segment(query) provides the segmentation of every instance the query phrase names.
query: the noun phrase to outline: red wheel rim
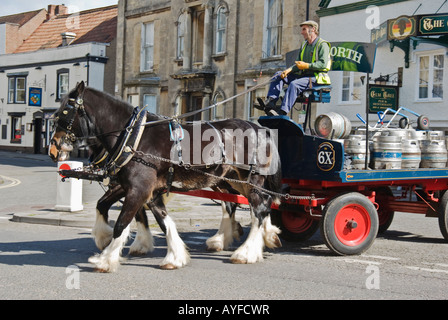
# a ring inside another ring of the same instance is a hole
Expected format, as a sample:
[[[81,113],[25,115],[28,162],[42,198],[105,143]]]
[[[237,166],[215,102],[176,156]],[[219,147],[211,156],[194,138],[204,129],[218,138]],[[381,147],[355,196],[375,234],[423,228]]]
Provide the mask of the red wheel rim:
[[[356,246],[362,244],[364,240],[368,237],[371,227],[371,221],[370,216],[368,212],[363,206],[356,204],[351,204],[342,208],[338,213],[335,219],[334,230],[335,228],[335,234],[341,243],[347,246]]]
[[[283,211],[282,214],[282,221],[284,228],[293,233],[302,233],[309,229],[312,225],[313,223],[313,219],[307,215],[305,214],[300,214],[287,211]]]

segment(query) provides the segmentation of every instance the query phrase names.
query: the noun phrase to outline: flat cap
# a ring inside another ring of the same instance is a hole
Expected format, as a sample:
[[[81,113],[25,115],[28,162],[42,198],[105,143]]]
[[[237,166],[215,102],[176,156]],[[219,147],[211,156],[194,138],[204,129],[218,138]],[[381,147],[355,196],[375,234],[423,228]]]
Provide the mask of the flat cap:
[[[308,20],[308,21],[303,22],[299,25],[301,26],[306,25],[314,27],[316,30],[317,31],[319,30],[319,26],[318,23],[312,20]]]

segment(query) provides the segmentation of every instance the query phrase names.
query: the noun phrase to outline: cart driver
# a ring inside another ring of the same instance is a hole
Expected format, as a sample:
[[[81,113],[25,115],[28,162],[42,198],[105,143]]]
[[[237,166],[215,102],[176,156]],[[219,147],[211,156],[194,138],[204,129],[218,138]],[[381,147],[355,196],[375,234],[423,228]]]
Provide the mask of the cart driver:
[[[285,115],[289,113],[300,93],[305,90],[311,88],[316,84],[323,85],[330,85],[330,79],[327,73],[331,69],[330,44],[319,37],[319,25],[315,21],[309,20],[300,24],[302,35],[305,39],[295,65],[286,70],[277,73],[271,82],[267,97],[264,103],[266,114],[272,116]],[[275,107],[278,100],[284,84],[288,85],[285,95],[280,108]]]

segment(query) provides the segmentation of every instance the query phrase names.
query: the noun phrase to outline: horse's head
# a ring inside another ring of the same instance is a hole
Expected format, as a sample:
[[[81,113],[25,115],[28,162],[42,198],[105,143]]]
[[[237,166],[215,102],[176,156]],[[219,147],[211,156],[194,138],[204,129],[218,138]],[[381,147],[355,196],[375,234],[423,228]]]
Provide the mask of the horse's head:
[[[77,140],[79,138],[84,136],[82,128],[80,118],[85,116],[84,104],[83,100],[85,88],[84,82],[80,82],[75,89],[65,96],[58,111],[54,115],[54,129],[49,147],[49,155],[53,161],[64,161],[69,159],[70,153],[73,149],[73,145]]]

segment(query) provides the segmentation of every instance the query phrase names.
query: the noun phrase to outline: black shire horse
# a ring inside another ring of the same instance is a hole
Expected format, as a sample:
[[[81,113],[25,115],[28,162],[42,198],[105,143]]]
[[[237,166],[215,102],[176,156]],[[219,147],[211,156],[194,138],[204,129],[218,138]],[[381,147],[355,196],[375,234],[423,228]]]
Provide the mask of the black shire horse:
[[[181,126],[176,122],[161,119],[159,116],[143,112],[143,120],[136,121],[136,112],[132,106],[109,95],[86,86],[83,81],[63,99],[56,115],[55,128],[49,149],[49,155],[55,161],[63,161],[76,140],[94,136],[109,153],[114,155],[113,160],[108,165],[109,174],[116,175],[118,183],[117,190],[110,193],[108,201],[112,203],[124,197],[122,209],[114,227],[112,239],[103,252],[88,259],[99,271],[110,272],[116,271],[120,263],[120,254],[129,234],[129,224],[143,205],[155,199],[167,188],[173,191],[184,191],[218,187],[224,183],[247,198],[251,207],[252,223],[250,232],[245,242],[233,253],[230,259],[232,263],[255,263],[263,260],[263,247],[275,248],[281,246],[278,236],[279,229],[271,224],[270,215],[270,208],[273,201],[279,201],[278,194],[281,188],[281,173],[280,160],[277,149],[270,131],[253,123],[237,119],[232,119],[214,122],[185,124]],[[168,250],[162,264],[163,269],[176,269],[186,265],[190,258],[184,242],[180,238],[173,220],[162,209],[161,214],[166,230]],[[94,229],[101,229],[108,222],[98,213]],[[154,208],[164,208],[163,200]],[[126,144],[129,139],[133,144]],[[137,135],[130,134],[138,131]]]
[[[129,254],[133,256],[142,256],[154,250],[153,239],[149,226],[145,208],[151,210],[162,231],[166,234],[166,228],[163,217],[168,214],[165,205],[171,198],[164,193],[161,193],[150,201],[137,211],[135,218],[137,223],[137,232],[134,241],[130,247]],[[115,203],[117,198],[124,195],[124,190],[117,182],[108,185],[109,189],[99,200],[97,206],[97,222],[92,231],[97,247],[101,250],[105,249],[111,242],[113,234],[113,230],[108,223],[108,212],[111,206]],[[243,233],[242,227],[235,219],[237,204],[228,202],[222,202],[222,217],[221,224],[217,233],[206,241],[207,250],[217,252],[228,249],[235,239],[238,240]],[[96,167],[102,167],[108,159],[108,154],[96,137],[89,137],[86,142],[89,148],[91,163]],[[216,191],[238,193],[224,182],[213,188]],[[70,154],[63,154],[62,150],[60,153],[63,158],[68,158]]]

